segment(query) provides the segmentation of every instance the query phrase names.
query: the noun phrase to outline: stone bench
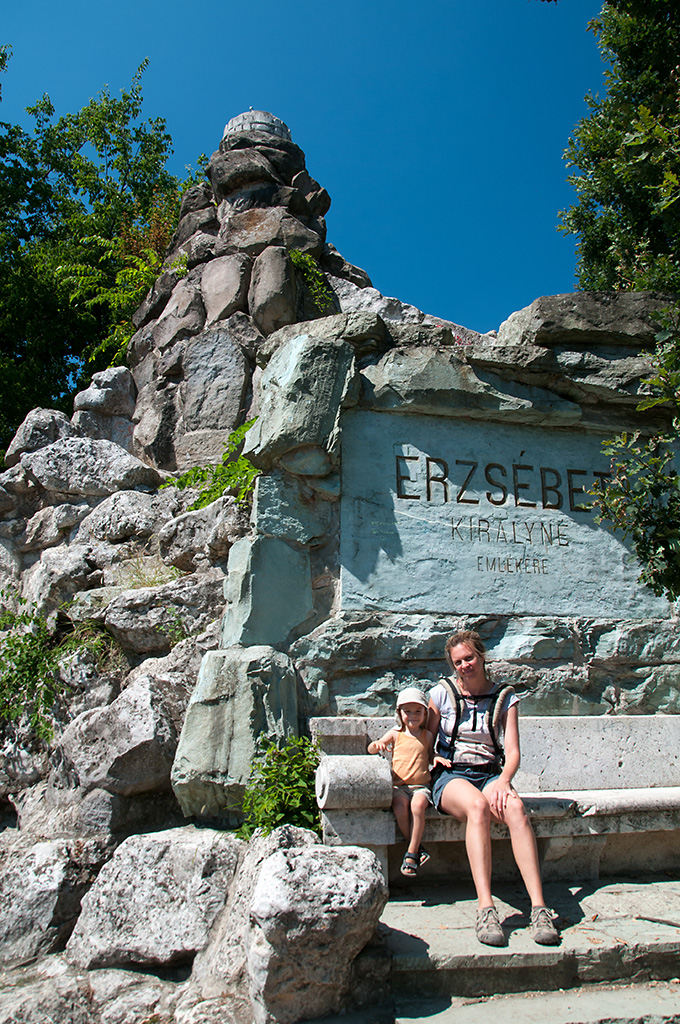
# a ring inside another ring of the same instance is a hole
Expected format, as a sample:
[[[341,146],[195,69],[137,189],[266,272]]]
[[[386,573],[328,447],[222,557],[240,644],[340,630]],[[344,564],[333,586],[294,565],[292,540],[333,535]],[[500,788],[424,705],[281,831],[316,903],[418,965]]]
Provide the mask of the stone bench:
[[[528,808],[536,833],[544,878],[595,879],[604,875],[676,871],[680,865],[680,715],[647,716],[525,717],[521,719],[522,765],[513,782]],[[392,787],[390,763],[386,757],[366,754],[367,745],[394,725],[394,718],[312,718],[309,727],[322,752],[316,780],[317,801],[321,810],[324,843],[368,846],[376,852],[390,878],[397,878],[402,849],[392,849],[403,842],[391,811]],[[433,856],[431,872],[450,876],[467,863],[462,846],[456,846],[456,857],[444,856],[438,844],[463,843],[464,825],[432,808],[428,812],[423,842]],[[505,841],[504,852],[494,843],[495,875],[514,877],[506,826],[492,824],[492,838]]]

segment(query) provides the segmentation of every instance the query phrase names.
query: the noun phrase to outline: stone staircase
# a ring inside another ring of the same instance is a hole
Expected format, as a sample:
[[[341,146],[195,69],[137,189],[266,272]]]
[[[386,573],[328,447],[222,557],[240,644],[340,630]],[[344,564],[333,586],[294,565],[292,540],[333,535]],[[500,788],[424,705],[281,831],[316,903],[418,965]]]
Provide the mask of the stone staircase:
[[[373,979],[374,1002],[356,1014],[337,1019],[346,1024],[428,1023],[438,1024],[479,1024],[483,1021],[552,1024],[592,1024],[606,1022],[680,1022],[680,881],[667,877],[650,881],[614,880],[573,884],[558,882],[546,884],[546,898],[559,915],[562,941],[558,947],[538,947],[527,934],[529,905],[522,886],[509,883],[495,885],[494,894],[509,942],[503,949],[479,945],[474,930],[476,903],[471,885],[429,886],[421,882],[393,891],[382,918],[378,942],[364,953],[357,970],[364,992]]]

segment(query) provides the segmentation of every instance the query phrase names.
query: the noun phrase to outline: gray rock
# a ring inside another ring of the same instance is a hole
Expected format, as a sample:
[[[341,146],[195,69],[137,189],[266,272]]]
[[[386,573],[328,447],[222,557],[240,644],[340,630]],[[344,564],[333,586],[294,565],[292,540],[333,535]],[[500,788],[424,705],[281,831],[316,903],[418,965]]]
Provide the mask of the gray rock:
[[[275,645],[284,642],[292,630],[310,617],[314,610],[311,586],[309,552],[298,550],[277,537],[258,537],[254,540],[244,538],[236,542],[230,550],[225,591],[228,606],[224,619],[222,638],[225,648],[234,644],[253,645],[268,644]]]
[[[306,847],[275,852],[263,863],[250,907],[250,927],[246,937],[247,963],[251,997],[257,1024],[291,1024],[304,1018],[339,1011],[348,992],[352,962],[372,936],[388,897],[387,885],[377,858],[370,850],[354,847]]]
[[[183,511],[190,499],[186,493],[173,488],[163,488],[154,494],[122,490],[102,500],[82,521],[76,539],[85,542],[93,538],[115,544],[133,539],[146,540],[156,533],[163,524]]]
[[[243,211],[231,213],[222,224],[216,250],[217,256],[238,252],[244,252],[253,257],[258,255],[268,246],[282,246],[289,250],[294,249],[311,254],[316,257],[320,255],[323,243],[319,235],[304,225],[283,207],[272,207],[268,208],[254,208]]]
[[[206,313],[206,326],[210,326],[214,321],[225,319],[237,311],[247,312],[247,299],[252,261],[246,255],[239,253],[234,255],[214,259],[205,267],[201,279],[201,293]]]
[[[320,842],[318,837],[310,831],[285,824],[264,836],[259,829],[248,844],[238,873],[230,890],[226,905],[216,920],[206,948],[196,956],[188,989],[180,1004],[181,1020],[201,1024],[203,1016],[188,1016],[194,1006],[199,1014],[205,1000],[219,1000],[223,1010],[239,994],[247,996],[246,936],[249,926],[250,909],[254,890],[258,882],[263,863],[277,851],[292,849],[316,848]]]
[[[165,562],[185,572],[193,572],[201,563],[222,561],[226,558],[233,543],[244,535],[248,527],[247,514],[232,498],[224,497],[201,509],[186,512],[166,523],[158,534],[159,550]]]
[[[190,275],[178,281],[165,308],[153,327],[152,334],[157,349],[166,349],[178,339],[185,338],[199,332],[204,325],[206,316],[199,288],[193,275],[199,271],[192,271]]]
[[[216,233],[218,226],[216,208],[212,205],[207,207],[187,213],[182,216],[169,244],[169,251],[173,252],[197,232],[208,233],[212,231]]]
[[[248,306],[254,321],[265,335],[269,335],[280,328],[295,321],[296,299],[295,277],[292,265],[285,248],[278,246],[269,246],[255,259],[248,297]]]
[[[664,309],[674,301],[674,297],[642,292],[576,292],[566,294],[540,297],[529,306],[512,314],[498,329],[498,342],[504,345],[522,345],[528,343],[544,346],[565,345],[588,348],[606,343],[620,343],[628,345],[632,342],[652,348],[659,324],[650,317],[651,311]]]
[[[77,394],[74,400],[74,411],[85,410],[90,410],[109,416],[119,416],[129,418],[133,415],[135,406],[136,390],[132,375],[126,367],[116,366],[94,374],[91,383],[87,389]]]
[[[41,552],[40,559],[22,574],[22,595],[31,606],[42,612],[48,612],[57,608],[72,598],[77,591],[97,586],[102,583],[102,574],[90,546],[81,544],[70,544],[47,549]]]
[[[163,271],[154,284],[138,309],[132,316],[133,325],[138,329],[142,327],[159,316],[165,307],[174,289],[181,277],[180,270],[171,267]]]
[[[576,423],[581,419],[581,407],[550,391],[507,381],[487,371],[475,370],[455,351],[422,347],[407,353],[399,349],[389,351],[378,364],[366,367],[362,374],[368,384],[366,388],[367,399],[373,407],[380,409],[395,409],[432,415],[490,419],[502,418],[504,422],[538,422],[561,426]]]
[[[214,199],[212,191],[207,182],[202,182],[191,187],[183,194],[179,216],[181,219],[188,214],[203,209],[208,208],[214,205]]]
[[[337,250],[333,245],[326,243],[320,262],[323,269],[335,277],[347,280],[359,288],[372,288],[372,283],[370,278],[364,270],[349,263]]]
[[[61,439],[81,436],[79,429],[71,423],[66,415],[61,411],[37,408],[28,413],[25,419],[17,431],[5,454],[5,464],[9,467],[16,466],[19,462],[22,454],[36,451]]]
[[[267,132],[252,130],[226,134],[220,142],[219,149],[220,153],[226,154],[233,150],[248,149],[256,147],[258,152],[266,157],[283,180],[290,182],[293,176],[305,168],[305,157],[301,149],[291,141],[281,138],[276,138]]]
[[[133,590],[126,590],[108,604],[105,615],[106,627],[125,649],[143,657],[168,652],[177,634],[182,631],[186,635],[202,632],[222,611],[224,573],[217,567],[197,575],[184,576],[160,586],[143,586]]]
[[[331,200],[328,192],[313,179],[305,169],[299,172],[293,178],[291,182],[292,186],[300,191],[304,195],[313,216],[325,216],[329,209],[331,204]]]
[[[330,509],[327,501],[320,500],[313,494],[302,492],[298,482],[283,474],[274,472],[258,478],[253,503],[253,524],[257,533],[263,536],[279,537],[284,540],[307,545],[320,543],[327,533],[330,523]]]
[[[297,683],[293,665],[287,657],[270,647],[260,646],[207,652],[203,660],[195,690],[191,697],[172,770],[172,787],[185,816],[224,817],[239,806],[259,738],[280,739],[297,733]]]
[[[321,320],[296,328],[285,328],[289,333],[285,342],[277,348],[258,382],[260,416],[246,438],[244,453],[258,468],[269,469],[283,454],[307,445],[315,445],[332,450],[341,404],[350,402],[356,391],[354,350],[350,343],[336,338],[327,328],[327,321]]]
[[[238,340],[233,336],[228,321],[204,332],[187,344],[183,361],[184,379],[180,387],[182,414],[181,431],[186,433],[201,429],[223,429],[229,432],[236,426],[243,411],[246,391],[250,378],[248,363]]]
[[[141,390],[137,401],[134,419],[133,445],[135,452],[153,465],[172,471],[177,466],[175,452],[175,434],[179,413],[178,383],[153,380]]]
[[[0,977],[0,1024],[93,1024],[91,995],[85,980],[67,967],[59,955],[42,958],[33,966],[4,971]]]
[[[79,523],[90,511],[90,506],[86,504],[73,504],[68,503],[55,506],[49,506],[40,510],[27,521],[24,536],[20,549],[25,552],[38,549],[44,549],[55,545],[65,540],[70,530]]]
[[[45,490],[81,497],[103,497],[118,490],[133,489],[146,490],[156,488],[161,481],[158,473],[110,441],[81,438],[70,438],[57,441],[40,450],[22,455],[22,466],[33,479]]]
[[[214,257],[216,244],[216,234],[209,234],[204,231],[197,231],[186,240],[181,246],[179,251],[186,254],[187,262],[187,266],[192,269],[200,264],[205,263]]]
[[[131,837],[118,848],[83,901],[83,909],[67,947],[68,958],[79,966],[87,968],[134,964],[168,964],[190,961],[206,944],[212,923],[225,904],[243,843],[228,833],[186,827]]]
[[[217,203],[234,192],[252,183],[277,182],[281,180],[265,155],[258,149],[244,148],[223,153],[217,150],[212,156],[207,171]]]
[[[102,841],[74,839],[48,839],[37,841],[8,829],[0,837],[0,897],[4,911],[0,919],[0,958],[4,963],[22,961],[57,948],[66,941],[78,917],[81,898],[92,883],[108,853]]]
[[[72,422],[78,429],[82,435],[99,440],[107,440],[111,441],[131,454],[133,453],[133,436],[134,426],[131,420],[125,417],[104,415],[96,412],[83,410],[76,412],[72,418]]]
[[[85,712],[68,725],[57,743],[58,758],[82,796],[95,789],[102,789],[109,793],[127,796],[168,788],[170,770],[176,746],[176,734],[164,702],[148,680],[139,677],[107,707]]]

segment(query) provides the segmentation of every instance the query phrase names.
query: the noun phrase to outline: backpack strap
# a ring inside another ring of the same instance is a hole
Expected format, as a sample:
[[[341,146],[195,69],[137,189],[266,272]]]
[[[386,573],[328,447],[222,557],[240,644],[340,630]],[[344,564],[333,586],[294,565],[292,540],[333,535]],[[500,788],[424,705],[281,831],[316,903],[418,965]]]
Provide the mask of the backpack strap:
[[[455,744],[463,709],[463,699],[454,681],[443,676],[440,681],[448,696],[454,715],[452,731],[447,743],[449,759],[452,759]],[[442,750],[438,739],[438,753],[442,756],[446,756]]]
[[[515,692],[512,686],[507,685],[491,692],[488,713],[488,723],[489,731],[492,741],[496,758],[500,766],[503,766],[505,762],[505,755],[503,747],[498,738],[500,730],[500,720],[502,716],[504,704],[507,698]]]

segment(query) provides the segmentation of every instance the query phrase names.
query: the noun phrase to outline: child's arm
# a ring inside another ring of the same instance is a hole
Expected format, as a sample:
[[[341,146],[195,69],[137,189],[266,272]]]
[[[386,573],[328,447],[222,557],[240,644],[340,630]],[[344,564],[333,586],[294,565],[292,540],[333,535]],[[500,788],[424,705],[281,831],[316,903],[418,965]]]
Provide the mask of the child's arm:
[[[396,730],[389,730],[384,736],[377,740],[369,743],[367,749],[368,754],[376,754],[392,748],[394,746]]]

